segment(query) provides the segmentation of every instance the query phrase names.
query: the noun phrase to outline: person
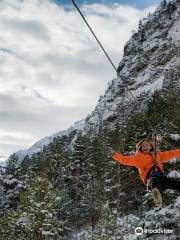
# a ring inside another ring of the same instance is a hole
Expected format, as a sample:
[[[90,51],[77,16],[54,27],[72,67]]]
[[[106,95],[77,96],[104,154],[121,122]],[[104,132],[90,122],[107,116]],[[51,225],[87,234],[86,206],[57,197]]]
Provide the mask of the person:
[[[115,152],[113,153],[112,158],[122,164],[130,166],[135,167],[138,169],[139,173],[141,179],[144,184],[150,186],[152,195],[154,201],[156,206],[162,206],[162,190],[168,189],[172,189],[180,191],[180,182],[179,180],[171,179],[165,176],[163,172],[163,167],[164,163],[174,158],[179,157],[180,157],[180,149],[172,150],[163,152],[157,151],[155,154],[155,148],[153,143],[148,139],[142,139],[141,141],[136,144],[136,151],[135,155],[127,156],[122,155],[121,153]]]

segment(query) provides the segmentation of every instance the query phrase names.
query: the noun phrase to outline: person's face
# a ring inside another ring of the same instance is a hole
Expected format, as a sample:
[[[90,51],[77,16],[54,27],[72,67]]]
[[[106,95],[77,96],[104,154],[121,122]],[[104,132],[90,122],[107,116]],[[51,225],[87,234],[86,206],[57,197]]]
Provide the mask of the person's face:
[[[149,153],[151,149],[151,146],[149,142],[145,141],[142,143],[142,147],[141,148],[144,153]]]

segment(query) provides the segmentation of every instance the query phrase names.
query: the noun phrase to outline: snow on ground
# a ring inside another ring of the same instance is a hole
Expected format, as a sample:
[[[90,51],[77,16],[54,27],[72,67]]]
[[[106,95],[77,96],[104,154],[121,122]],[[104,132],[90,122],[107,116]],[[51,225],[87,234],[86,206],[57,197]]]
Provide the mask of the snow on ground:
[[[180,45],[180,33],[179,29],[180,23],[180,4],[176,10],[176,20],[173,26],[173,27],[169,32],[169,36],[173,37],[172,38],[172,42],[173,42],[178,45]]]
[[[78,231],[73,233],[70,239],[71,240],[81,240],[82,237],[86,236],[87,239],[91,239],[91,234],[90,234],[92,231],[91,227],[87,228],[89,229],[84,229],[82,228]]]
[[[170,137],[174,140],[179,140],[180,138],[180,134],[170,134]]]
[[[180,172],[176,171],[177,170],[173,170],[169,172],[167,176],[171,178],[180,178]]]

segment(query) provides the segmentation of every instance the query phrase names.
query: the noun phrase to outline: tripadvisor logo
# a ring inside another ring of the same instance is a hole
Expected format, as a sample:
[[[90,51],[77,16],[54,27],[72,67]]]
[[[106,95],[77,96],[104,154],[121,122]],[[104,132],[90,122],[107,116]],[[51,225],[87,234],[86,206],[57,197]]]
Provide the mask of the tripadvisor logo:
[[[138,236],[143,234],[143,232],[144,232],[142,227],[137,227],[135,230],[135,234]]]
[[[173,230],[171,229],[152,229],[154,230],[150,229],[145,229],[147,228],[143,229],[142,227],[139,227],[135,228],[135,234],[138,236],[144,234],[172,234],[173,232]]]

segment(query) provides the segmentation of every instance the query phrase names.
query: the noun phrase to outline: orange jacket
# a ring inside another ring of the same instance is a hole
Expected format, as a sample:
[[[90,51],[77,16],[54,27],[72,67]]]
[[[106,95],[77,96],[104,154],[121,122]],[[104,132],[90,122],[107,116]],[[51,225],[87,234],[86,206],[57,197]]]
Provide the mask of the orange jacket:
[[[122,164],[135,167],[138,169],[140,177],[144,184],[146,184],[146,178],[149,171],[153,166],[154,165],[153,162],[151,153],[144,153],[140,151],[137,151],[135,155],[127,156],[125,156],[119,153],[115,152],[112,157],[115,160],[121,163]],[[164,163],[171,159],[178,157],[180,157],[180,149],[176,149],[178,150],[174,150],[162,152],[157,152],[156,157],[157,164],[160,168],[162,172],[163,170],[163,163]]]

